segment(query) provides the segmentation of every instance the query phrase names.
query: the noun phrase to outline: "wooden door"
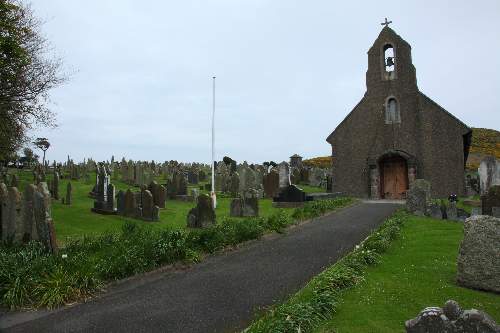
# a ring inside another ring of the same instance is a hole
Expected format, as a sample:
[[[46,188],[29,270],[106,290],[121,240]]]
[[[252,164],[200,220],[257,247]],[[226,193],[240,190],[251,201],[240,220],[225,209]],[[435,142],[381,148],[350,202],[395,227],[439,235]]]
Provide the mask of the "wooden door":
[[[406,162],[403,158],[399,157],[395,157],[386,159],[381,163],[382,175],[382,187],[381,192],[383,198],[388,199],[404,199],[408,188],[408,181],[407,166]]]

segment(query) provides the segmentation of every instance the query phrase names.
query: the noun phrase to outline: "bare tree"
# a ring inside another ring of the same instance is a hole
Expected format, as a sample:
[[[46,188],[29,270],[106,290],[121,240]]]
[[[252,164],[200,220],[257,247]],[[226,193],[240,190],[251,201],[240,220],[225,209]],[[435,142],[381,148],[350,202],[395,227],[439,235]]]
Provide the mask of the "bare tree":
[[[65,81],[65,77],[61,73],[62,64],[60,60],[52,55],[49,43],[41,33],[41,21],[35,17],[30,7],[19,0],[0,0],[0,157],[18,149],[27,141],[27,130],[42,126],[55,126],[55,115],[48,107],[50,90]]]

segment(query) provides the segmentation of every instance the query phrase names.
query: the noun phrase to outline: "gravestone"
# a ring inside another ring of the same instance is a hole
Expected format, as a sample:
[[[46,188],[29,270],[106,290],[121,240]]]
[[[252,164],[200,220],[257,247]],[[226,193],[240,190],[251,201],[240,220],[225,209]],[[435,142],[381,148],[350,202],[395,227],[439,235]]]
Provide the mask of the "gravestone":
[[[212,200],[209,196],[205,194],[198,195],[197,205],[189,211],[187,218],[187,226],[191,228],[201,228],[208,227],[215,224],[216,217],[214,209],[213,210]]]
[[[500,262],[499,258],[500,230],[500,219],[485,215],[480,215],[467,218],[464,224],[464,237],[460,245],[459,254],[457,262],[457,282],[461,285],[469,288],[500,292]]]
[[[52,195],[55,200],[59,200],[59,188],[60,176],[58,172],[55,172],[54,175],[52,185],[52,192],[51,190]]]
[[[39,241],[40,241],[49,249],[53,252],[57,252],[57,245],[55,231],[53,223],[51,217],[51,213],[50,206],[51,200],[50,193],[47,187],[47,183],[42,182],[37,185],[37,191],[34,197],[34,217],[36,229],[36,233]]]
[[[11,185],[9,186],[14,187],[18,188],[18,184],[19,182],[17,174],[12,174],[11,179]]]
[[[120,215],[124,215],[125,211],[125,192],[124,192],[121,190],[119,190],[117,194],[117,213]]]
[[[493,213],[492,207],[500,207],[500,185],[496,185],[491,187],[488,191],[488,192],[481,196],[481,198],[482,214],[487,215],[492,215]]]
[[[135,217],[137,212],[137,206],[136,197],[133,192],[129,189],[125,192],[125,194],[124,215],[128,217]]]
[[[25,189],[23,197],[22,217],[23,219],[22,238],[22,242],[26,243],[33,239],[37,239],[38,237],[35,226],[35,195],[37,191],[37,187],[32,184],[28,184]]]
[[[8,189],[5,183],[1,182],[0,183],[0,240],[6,240],[6,237],[8,228],[7,224],[8,216]]]
[[[239,192],[240,186],[240,177],[238,173],[239,172],[235,172],[230,176],[230,180],[229,191],[232,197],[237,197]]]
[[[428,215],[432,218],[439,219],[443,219],[443,212],[440,204],[436,203],[430,203],[428,207],[428,212],[427,210]]]
[[[115,204],[114,200],[115,192],[115,188],[113,184],[110,184],[110,177],[103,164],[100,164],[97,168],[95,195],[94,206],[90,211],[101,214],[115,214],[116,212]]]
[[[206,181],[206,176],[207,178],[206,173],[202,170],[200,170],[198,174],[199,181],[202,182]]]
[[[278,166],[279,181],[279,185],[280,189],[285,188],[286,188],[290,185],[290,181],[289,168],[287,163],[285,162],[281,162]]]
[[[280,187],[279,178],[279,174],[275,170],[271,170],[267,175],[264,175],[263,179],[264,191],[266,198],[273,198],[277,196],[279,192]]]
[[[198,177],[198,173],[195,171],[189,171],[188,174],[188,182],[191,184],[198,184],[199,180]]]
[[[68,182],[67,184],[66,191],[66,195],[65,204],[67,205],[71,205],[72,203],[72,186],[71,182]]]
[[[431,186],[429,182],[423,179],[416,179],[410,186],[410,188],[407,193],[407,199],[406,204],[408,211],[414,214],[419,215],[427,215],[427,208],[430,201]]]
[[[255,217],[259,216],[259,202],[257,197],[253,197],[249,198],[236,198],[231,201],[230,208],[230,216],[235,217]]]
[[[149,190],[145,190],[141,192],[142,196],[142,218],[145,220],[152,221],[153,219],[153,209],[154,205],[153,196]]]
[[[491,187],[495,185],[500,185],[500,161],[495,159],[495,157],[491,156],[486,156],[480,163],[478,170],[480,181],[480,194],[483,195],[488,192]]]
[[[448,220],[454,220],[454,221],[458,220],[458,216],[457,203],[454,201],[450,202],[446,208],[446,215]]]
[[[500,207],[492,207],[492,216],[498,218],[500,218]]]
[[[480,207],[473,207],[471,210],[471,216],[473,216],[482,215],[482,211]]]
[[[306,201],[306,195],[304,191],[296,186],[297,185],[290,185],[283,189],[282,189],[277,197],[275,197],[273,201],[278,202],[302,202]]]
[[[19,237],[16,237],[16,230],[21,223],[21,195],[17,188],[13,187],[8,188],[7,205],[7,214],[6,227],[3,231],[6,233],[2,235],[4,240],[13,241],[19,240]],[[50,199],[50,193],[49,196]]]
[[[500,329],[494,320],[486,313],[475,309],[467,310],[462,310],[456,301],[450,300],[445,303],[444,308],[434,307],[428,307],[421,311],[416,318],[406,321],[405,326],[407,333],[498,333]]]

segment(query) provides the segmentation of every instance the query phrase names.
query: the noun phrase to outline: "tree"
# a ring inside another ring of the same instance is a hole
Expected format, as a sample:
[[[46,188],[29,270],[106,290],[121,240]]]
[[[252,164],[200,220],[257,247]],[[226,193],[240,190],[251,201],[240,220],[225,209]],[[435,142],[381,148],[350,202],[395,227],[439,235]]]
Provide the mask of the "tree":
[[[34,154],[33,150],[27,147],[26,147],[23,149],[24,159],[28,164],[30,167],[32,163],[34,158]]]
[[[24,4],[19,0],[0,0],[0,159],[6,159],[12,152],[18,150],[27,140],[27,130],[42,126],[55,126],[54,115],[48,108],[49,98],[48,92],[66,80],[61,73],[62,62],[51,54],[49,43],[41,33],[41,21],[35,17],[30,7]]]
[[[37,138],[33,143],[35,146],[43,151],[43,160],[42,165],[45,166],[45,158],[46,152],[50,146],[50,143],[49,143],[47,138]]]

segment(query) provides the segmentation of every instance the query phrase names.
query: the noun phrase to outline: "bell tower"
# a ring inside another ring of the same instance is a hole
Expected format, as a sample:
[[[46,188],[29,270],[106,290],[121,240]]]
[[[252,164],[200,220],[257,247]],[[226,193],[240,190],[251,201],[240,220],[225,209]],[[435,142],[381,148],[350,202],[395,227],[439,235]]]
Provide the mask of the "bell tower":
[[[389,24],[393,22],[386,19],[382,24],[384,27],[368,52],[368,69],[366,75],[367,94],[382,94],[387,96],[390,90],[403,90],[406,92],[418,92],[415,68],[412,63],[411,54],[411,46],[390,28]]]

